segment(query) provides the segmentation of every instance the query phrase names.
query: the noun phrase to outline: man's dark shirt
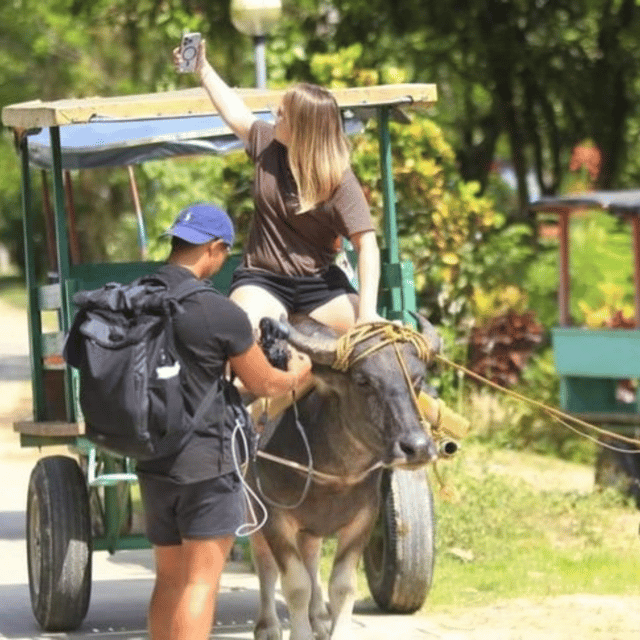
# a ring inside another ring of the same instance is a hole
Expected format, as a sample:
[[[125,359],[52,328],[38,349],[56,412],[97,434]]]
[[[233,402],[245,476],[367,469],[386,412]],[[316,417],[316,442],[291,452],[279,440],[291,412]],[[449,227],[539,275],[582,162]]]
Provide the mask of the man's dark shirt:
[[[182,362],[183,386],[187,410],[193,415],[211,386],[219,381],[223,374],[229,357],[240,355],[249,349],[254,341],[251,325],[245,312],[223,295],[214,291],[194,293],[182,302],[184,312],[176,315],[174,321],[176,344]],[[137,470],[142,473],[164,476],[182,484],[197,482],[218,476],[231,470],[228,443],[229,433],[222,433],[223,426],[218,423],[222,413],[221,399],[217,397],[200,427],[195,431],[181,451],[176,455],[162,459],[137,463]],[[195,277],[187,268],[168,264],[158,270],[157,274],[172,290],[185,280]]]

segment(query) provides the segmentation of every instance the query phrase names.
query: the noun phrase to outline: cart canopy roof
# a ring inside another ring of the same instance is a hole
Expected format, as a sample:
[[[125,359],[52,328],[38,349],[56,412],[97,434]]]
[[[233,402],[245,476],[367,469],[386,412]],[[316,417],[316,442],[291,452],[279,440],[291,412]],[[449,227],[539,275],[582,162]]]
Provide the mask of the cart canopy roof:
[[[136,164],[148,161],[188,155],[211,154],[220,155],[243,148],[242,142],[230,131],[219,115],[164,119],[119,121],[99,121],[60,128],[61,164],[63,170],[70,170]],[[53,161],[50,133],[48,127],[28,137],[29,164],[46,169],[51,169]],[[346,131],[350,135],[363,129],[362,122],[354,117],[344,119]],[[259,118],[269,122],[274,121],[271,112],[256,114]]]
[[[137,120],[193,115],[211,115],[215,113],[210,100],[203,88],[197,88],[147,94],[112,97],[100,97],[43,102],[39,100],[5,106],[2,110],[2,125],[18,130],[86,123],[99,119],[120,120],[130,119]],[[357,110],[386,105],[397,107],[415,105],[429,106],[435,103],[437,96],[436,86],[432,84],[397,84],[332,90],[340,108]],[[279,104],[285,90],[235,89],[253,112],[274,110]]]
[[[193,154],[223,154],[243,146],[213,109],[210,99],[202,88],[130,96],[61,100],[50,102],[34,101],[3,107],[2,124],[14,129],[18,137],[28,136],[29,162],[44,169],[52,167],[51,137],[47,127],[60,127],[62,169],[71,169],[132,164],[154,159]],[[407,117],[399,108],[413,105],[428,106],[436,101],[436,87],[430,84],[401,84],[360,88],[340,89],[332,91],[342,111],[348,135],[362,129],[362,122],[376,115],[376,107],[391,106],[391,116],[406,123]],[[251,89],[237,89],[238,93],[259,118],[270,121],[285,92]]]
[[[544,197],[530,204],[531,210],[542,212],[558,212],[564,209],[588,207],[598,208],[619,214],[640,213],[640,190],[614,190],[610,191],[596,191],[556,196]]]

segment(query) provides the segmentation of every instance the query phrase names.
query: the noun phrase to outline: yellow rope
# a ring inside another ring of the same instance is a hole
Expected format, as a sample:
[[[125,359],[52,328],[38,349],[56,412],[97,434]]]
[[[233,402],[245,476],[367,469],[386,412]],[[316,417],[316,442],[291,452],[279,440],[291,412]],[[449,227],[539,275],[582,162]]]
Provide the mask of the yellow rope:
[[[367,357],[374,352],[390,344],[394,346],[396,355],[415,408],[425,431],[437,439],[439,435],[434,433],[433,425],[428,421],[420,404],[404,359],[398,347],[398,343],[409,343],[413,345],[421,359],[429,363],[434,355],[435,350],[426,336],[416,331],[411,327],[387,322],[375,322],[355,326],[339,338],[333,368],[345,372],[356,362]],[[356,356],[353,355],[355,347],[362,342],[377,337],[381,340],[373,344]]]
[[[438,360],[463,372],[467,375],[504,393],[518,400],[529,404],[538,408],[564,426],[587,438],[592,439],[588,435],[572,426],[571,423],[590,430],[602,435],[611,437],[621,442],[640,446],[640,440],[635,438],[628,437],[606,429],[603,429],[592,424],[535,400],[529,398],[495,383],[465,367],[450,360],[439,354],[435,354]],[[621,450],[600,441],[595,441],[600,445],[613,450]],[[626,449],[621,451],[629,452]]]
[[[399,325],[387,322],[374,322],[355,326],[339,338],[333,368],[345,372],[356,362],[366,357],[372,353],[390,344],[400,342],[410,342],[416,349],[420,358],[428,363],[434,354],[434,350],[428,339],[422,334],[415,331],[412,327]],[[353,351],[358,344],[373,337],[381,337],[380,342],[374,344],[354,358]]]
[[[640,447],[640,440],[604,429],[506,388],[435,352],[427,337],[410,327],[387,322],[377,322],[355,326],[338,340],[333,368],[343,372],[348,370],[353,364],[374,352],[390,344],[394,345],[408,387],[419,415],[424,424],[429,425],[419,404],[405,364],[397,345],[400,342],[408,342],[414,346],[420,358],[429,363],[434,356],[441,362],[462,371],[467,375],[504,393],[520,401],[535,406],[562,425],[589,439],[594,439],[571,424],[620,441]],[[359,343],[379,336],[380,341],[372,345],[357,356],[353,357],[353,351]],[[600,445],[613,450],[620,450],[606,443],[596,440]]]

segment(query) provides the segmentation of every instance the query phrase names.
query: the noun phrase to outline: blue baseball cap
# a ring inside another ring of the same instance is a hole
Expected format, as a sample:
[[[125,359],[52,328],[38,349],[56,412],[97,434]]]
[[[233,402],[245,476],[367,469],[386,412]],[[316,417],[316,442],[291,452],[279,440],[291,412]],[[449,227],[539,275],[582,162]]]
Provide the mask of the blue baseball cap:
[[[219,238],[230,247],[234,244],[234,228],[231,220],[227,213],[211,203],[193,204],[180,212],[173,224],[168,230],[164,232],[163,236],[175,236],[192,244],[199,245]]]

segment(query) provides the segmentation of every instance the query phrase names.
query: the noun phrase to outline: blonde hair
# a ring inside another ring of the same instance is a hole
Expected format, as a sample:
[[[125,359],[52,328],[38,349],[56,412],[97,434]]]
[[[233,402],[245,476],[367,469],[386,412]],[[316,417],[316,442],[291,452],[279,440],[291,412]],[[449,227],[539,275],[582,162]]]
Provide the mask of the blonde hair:
[[[291,89],[284,95],[282,103],[290,130],[290,140],[288,144],[288,155],[290,167],[298,189],[300,204],[300,214],[329,199],[340,183],[345,170],[349,167],[350,146],[343,129],[339,107],[334,97],[328,90],[313,84],[299,84]]]

